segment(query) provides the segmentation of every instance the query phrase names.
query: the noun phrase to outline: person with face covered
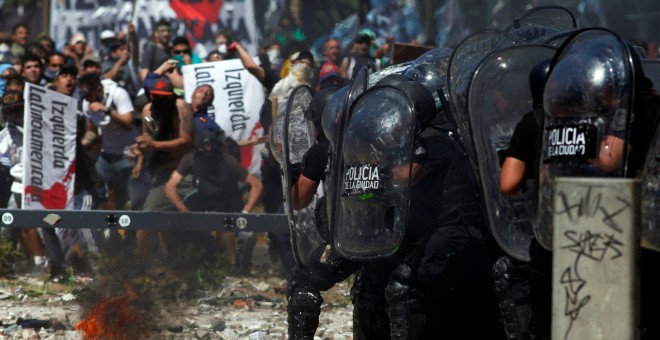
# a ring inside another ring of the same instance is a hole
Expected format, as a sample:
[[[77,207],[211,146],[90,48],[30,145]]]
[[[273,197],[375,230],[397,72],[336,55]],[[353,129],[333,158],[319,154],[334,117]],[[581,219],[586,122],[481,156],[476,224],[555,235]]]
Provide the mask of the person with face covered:
[[[171,210],[172,206],[164,193],[164,187],[173,170],[177,167],[182,157],[191,150],[194,128],[193,111],[194,107],[174,95],[172,84],[167,77],[156,77],[154,78],[148,77],[145,82],[145,88],[149,94],[151,102],[145,105],[142,111],[143,127],[143,133],[135,139],[137,149],[143,156],[147,171],[151,179],[150,189],[144,205],[143,211],[166,211]],[[138,254],[143,261],[148,259],[151,243],[155,232],[140,230],[136,233]],[[134,176],[140,175],[142,169],[142,162],[138,161],[133,172]]]
[[[315,65],[313,56],[310,51],[306,50],[294,53],[291,57],[291,68],[288,75],[275,84],[270,95],[271,100],[277,100],[278,111],[284,109],[292,90],[299,85],[304,84],[310,84]]]
[[[240,164],[231,151],[226,148],[227,143],[223,130],[206,114],[206,110],[213,100],[213,89],[208,85],[202,85],[195,90],[192,97],[192,106],[195,111],[195,136],[193,146],[193,152],[183,156],[177,167],[172,173],[164,188],[165,195],[179,212],[198,211],[237,212],[251,212],[261,195],[263,186],[257,178],[246,171]],[[237,253],[234,232],[220,232],[219,237],[227,253],[231,264],[237,265]],[[185,176],[191,173],[193,177],[193,182],[196,192],[184,201],[178,194],[177,189]],[[248,184],[250,188],[247,201],[244,205],[238,187],[239,181]]]

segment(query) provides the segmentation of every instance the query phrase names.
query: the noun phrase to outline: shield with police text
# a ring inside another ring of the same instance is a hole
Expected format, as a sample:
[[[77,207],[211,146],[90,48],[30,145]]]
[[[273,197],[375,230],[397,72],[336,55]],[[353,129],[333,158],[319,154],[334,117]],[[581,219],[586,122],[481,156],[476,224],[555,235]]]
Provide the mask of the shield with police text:
[[[328,189],[327,192],[326,208],[328,213],[328,222],[331,227],[334,222],[334,218],[336,210],[338,186],[340,182],[339,178],[340,174],[339,159],[343,141],[343,136],[347,123],[349,110],[355,99],[367,89],[368,85],[368,80],[371,73],[371,69],[368,65],[364,65],[358,71],[347,88],[339,110],[334,109],[336,104],[332,99],[328,105],[332,111],[337,113],[334,119],[335,123],[335,134],[331,146],[331,155],[328,168],[329,170],[326,180]]]
[[[468,87],[477,66],[492,52],[514,44],[514,39],[500,31],[489,30],[468,36],[455,48],[449,62],[449,71],[447,74],[447,82],[452,114],[463,143],[470,144],[472,139],[467,114],[467,95]],[[474,147],[467,147],[469,159],[476,170],[476,155],[473,153]]]
[[[529,160],[513,150],[521,147],[526,148],[539,145],[542,119],[542,112],[535,112],[529,82],[530,73],[539,63],[552,57],[556,49],[543,45],[521,45],[507,48],[494,52],[482,62],[476,70],[468,91],[468,110],[475,154],[479,157],[478,171],[490,228],[496,242],[507,254],[521,261],[529,261],[529,248],[533,233],[532,222],[534,194],[533,175],[520,178],[522,190],[505,196],[500,189],[500,180],[502,169],[507,176],[512,170],[508,165],[504,166],[505,160],[510,157],[527,161],[528,173],[532,173],[533,163],[539,159]],[[517,131],[517,136],[530,136],[532,140],[523,140],[519,137],[517,143],[522,144],[511,148],[511,155],[509,152],[514,130],[529,129],[530,124],[535,131]],[[531,150],[537,155],[537,150]]]
[[[554,178],[559,177],[624,177],[626,173],[628,141],[632,104],[634,77],[631,52],[624,41],[616,34],[606,29],[593,28],[578,31],[566,41],[553,60],[543,94],[543,105],[545,113],[540,164],[538,201],[534,229],[537,240],[547,249],[552,249],[552,236],[553,196],[562,194],[553,192]]]
[[[410,189],[410,177],[415,129],[415,120],[412,101],[407,94],[395,87],[387,85],[368,88],[353,104],[342,139],[340,158],[338,162],[339,176],[337,184],[336,210],[331,232],[335,247],[344,256],[350,259],[373,259],[391,255],[399,246],[403,238],[408,217]]]

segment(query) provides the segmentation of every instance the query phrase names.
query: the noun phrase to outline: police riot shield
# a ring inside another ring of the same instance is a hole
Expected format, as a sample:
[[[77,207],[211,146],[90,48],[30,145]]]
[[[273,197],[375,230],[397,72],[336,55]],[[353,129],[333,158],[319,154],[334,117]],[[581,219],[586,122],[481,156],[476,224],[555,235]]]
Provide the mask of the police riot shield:
[[[312,99],[312,92],[310,87],[306,85],[300,85],[292,90],[285,109],[274,121],[270,138],[271,148],[275,158],[280,163],[284,198],[284,207],[288,218],[293,252],[297,263],[304,265],[314,249],[323,241],[316,227],[314,211],[315,204],[322,192],[317,192],[310,204],[299,211],[294,211],[291,196],[291,190],[293,183],[291,183],[292,171],[301,167],[304,154],[308,151],[314,141],[309,132],[304,115],[309,106]]]
[[[580,31],[568,39],[557,53],[552,63],[543,95],[545,116],[540,165],[538,201],[534,227],[535,236],[541,245],[548,249],[552,249],[552,207],[554,179],[559,176],[582,177],[624,177],[626,172],[628,136],[634,79],[632,57],[626,43],[614,33],[605,29],[593,28]]]
[[[361,95],[352,106],[342,140],[338,164],[339,174],[337,186],[336,209],[331,232],[334,244],[339,253],[350,259],[373,259],[391,255],[397,248],[403,239],[408,216],[410,188],[410,176],[415,128],[415,119],[412,100],[402,90],[386,85],[371,88]]]
[[[503,162],[516,126],[526,114],[534,115],[534,111],[529,83],[530,71],[542,61],[553,57],[556,49],[542,45],[521,45],[507,48],[494,52],[480,64],[470,85],[468,93],[468,110],[475,154],[478,158],[478,171],[491,232],[499,246],[509,255],[521,261],[529,261],[529,248],[533,233],[532,225],[534,190],[533,180],[526,181],[525,190],[510,196],[503,195],[500,190],[500,180],[501,166]]]
[[[341,108],[336,112],[337,114],[334,119],[334,137],[331,143],[331,155],[328,167],[329,171],[326,177],[327,186],[329,189],[327,193],[326,207],[328,214],[328,222],[331,227],[334,222],[334,218],[336,210],[338,186],[340,174],[339,159],[343,141],[343,136],[346,126],[348,118],[348,111],[355,99],[367,89],[368,85],[368,80],[371,73],[371,69],[368,65],[364,65],[359,69],[344,93],[343,100],[341,103]],[[340,104],[331,101],[328,106],[332,106],[330,114],[335,111],[334,105]]]
[[[447,112],[449,108],[447,81],[447,76],[449,61],[453,50],[445,48],[437,48],[423,54],[419,57],[405,70],[404,74],[410,78],[420,83],[432,93],[438,112]],[[447,119],[447,115],[440,115],[436,116],[436,120]]]
[[[391,65],[376,72],[370,74],[368,79],[368,83],[367,87],[373,86],[379,81],[384,78],[392,74],[402,74],[413,62],[405,62],[403,63]]]
[[[642,218],[642,246],[648,248],[660,251],[660,149],[660,125],[658,125],[653,139],[650,146],[641,176],[641,186],[642,198],[641,202]],[[656,92],[660,89],[660,60],[642,60],[642,66],[646,77],[650,79]]]
[[[555,35],[558,33],[575,29],[577,27],[575,18],[570,11],[565,8],[558,6],[539,6],[528,10],[513,19],[512,23],[503,30],[514,38],[517,43],[528,43],[541,42],[549,36]]]
[[[463,143],[470,144],[472,139],[467,114],[467,92],[469,84],[476,68],[486,56],[492,52],[514,44],[513,39],[504,33],[497,31],[490,30],[471,35],[464,39],[454,50],[449,62],[449,70],[447,74],[447,82],[452,114]],[[468,147],[469,159],[476,170],[476,158],[473,152],[474,147]]]

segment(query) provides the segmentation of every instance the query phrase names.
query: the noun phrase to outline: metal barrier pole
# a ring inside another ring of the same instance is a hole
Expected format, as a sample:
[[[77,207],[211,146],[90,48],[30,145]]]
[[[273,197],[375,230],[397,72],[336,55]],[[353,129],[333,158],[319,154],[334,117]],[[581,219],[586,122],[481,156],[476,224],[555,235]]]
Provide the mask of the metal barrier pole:
[[[639,227],[640,220],[639,207],[639,183],[631,179],[579,178],[558,178],[555,183],[553,205],[553,256],[552,339],[637,339],[639,335],[638,327],[639,315]]]
[[[207,212],[191,212],[187,213],[169,212],[117,211],[106,211],[98,210],[86,211],[64,210],[22,210],[0,209],[0,227],[38,227],[83,228],[99,229],[106,228],[115,228],[129,230],[173,231],[201,231],[222,230],[289,233],[287,218],[286,214],[229,213]]]

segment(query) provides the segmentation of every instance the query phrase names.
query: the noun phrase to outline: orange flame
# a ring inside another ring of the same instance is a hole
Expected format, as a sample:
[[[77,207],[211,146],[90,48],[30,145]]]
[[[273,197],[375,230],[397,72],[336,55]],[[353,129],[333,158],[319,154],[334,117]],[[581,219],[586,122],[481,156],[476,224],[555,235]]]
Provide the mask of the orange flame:
[[[85,340],[98,339],[128,339],[125,332],[129,329],[139,329],[142,322],[131,306],[131,302],[135,299],[135,295],[129,287],[125,285],[127,291],[125,295],[115,297],[103,300],[94,306],[86,319],[82,320],[76,324],[75,329],[79,331]]]

